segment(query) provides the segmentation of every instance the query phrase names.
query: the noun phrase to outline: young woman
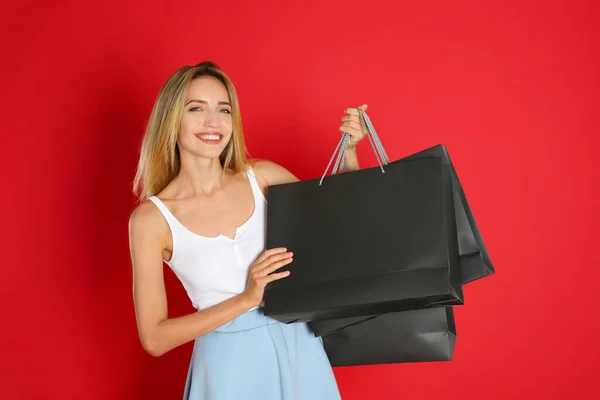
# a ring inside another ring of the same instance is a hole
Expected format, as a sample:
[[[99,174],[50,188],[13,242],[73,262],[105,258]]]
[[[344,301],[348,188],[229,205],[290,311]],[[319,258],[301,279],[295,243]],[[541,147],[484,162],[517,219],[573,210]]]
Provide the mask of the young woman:
[[[133,269],[133,296],[139,333],[143,348],[155,357],[189,341],[195,341],[183,399],[206,400],[336,399],[340,397],[335,378],[320,339],[311,334],[306,323],[284,324],[265,316],[260,309],[265,287],[269,282],[290,276],[277,270],[293,261],[292,249],[265,249],[265,223],[268,186],[299,180],[294,175],[275,163],[262,160],[247,161],[239,105],[234,86],[225,73],[212,62],[183,67],[170,77],[159,93],[143,141],[133,190],[140,197],[140,204],[131,215],[129,223],[130,250]],[[197,312],[177,318],[169,318],[163,275],[163,261],[168,264],[181,281]],[[347,109],[339,130],[352,135],[346,157],[346,171],[359,169],[355,146],[365,136],[356,109]]]

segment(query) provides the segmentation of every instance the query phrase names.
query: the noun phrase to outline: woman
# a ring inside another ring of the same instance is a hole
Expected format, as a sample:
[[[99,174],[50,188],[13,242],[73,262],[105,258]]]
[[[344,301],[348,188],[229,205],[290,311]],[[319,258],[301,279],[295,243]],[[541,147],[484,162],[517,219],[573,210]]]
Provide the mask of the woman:
[[[292,174],[272,161],[247,161],[238,101],[235,89],[229,78],[211,61],[194,66],[185,66],[171,76],[159,93],[143,141],[134,187],[142,202],[130,216],[129,229],[135,311],[140,338],[145,350],[156,357],[191,340],[195,341],[184,394],[184,399],[312,399],[338,399],[339,393],[333,373],[320,340],[311,333],[306,323],[284,324],[263,315],[260,309],[265,287],[269,282],[288,277],[290,273],[276,271],[293,261],[293,253],[284,248],[264,249],[267,186],[299,180]],[[163,261],[169,265],[181,281],[197,312],[177,318],[168,318],[167,301],[163,277]],[[346,156],[346,170],[359,169],[355,147],[364,136],[356,109],[346,111],[340,130],[352,136]]]

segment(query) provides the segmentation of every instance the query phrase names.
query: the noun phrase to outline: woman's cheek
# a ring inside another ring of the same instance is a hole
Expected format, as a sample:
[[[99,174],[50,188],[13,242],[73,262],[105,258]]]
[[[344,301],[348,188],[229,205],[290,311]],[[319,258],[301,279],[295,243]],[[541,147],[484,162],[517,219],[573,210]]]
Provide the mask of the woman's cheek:
[[[226,127],[226,129],[229,131],[227,132],[231,132],[232,128],[232,119],[230,115],[224,114],[221,120],[221,126]]]

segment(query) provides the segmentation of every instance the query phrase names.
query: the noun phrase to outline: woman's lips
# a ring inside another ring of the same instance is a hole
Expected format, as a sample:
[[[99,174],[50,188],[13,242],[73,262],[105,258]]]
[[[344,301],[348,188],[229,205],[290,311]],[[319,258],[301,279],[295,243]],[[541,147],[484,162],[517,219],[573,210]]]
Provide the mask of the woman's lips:
[[[209,134],[203,133],[205,134],[196,134],[195,136],[205,143],[210,144],[219,144],[222,140],[223,136],[219,134]],[[214,139],[217,135],[219,139]]]

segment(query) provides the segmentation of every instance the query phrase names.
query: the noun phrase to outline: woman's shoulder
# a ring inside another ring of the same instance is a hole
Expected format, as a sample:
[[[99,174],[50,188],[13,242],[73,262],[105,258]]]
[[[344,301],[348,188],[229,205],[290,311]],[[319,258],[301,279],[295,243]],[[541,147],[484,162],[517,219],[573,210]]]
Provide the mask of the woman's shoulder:
[[[266,186],[269,186],[286,183],[297,182],[299,179],[284,167],[272,161],[261,159],[256,159],[251,162],[253,172],[258,181]]]
[[[159,211],[155,204],[151,200],[147,199],[137,205],[132,212],[130,216],[130,221],[138,221],[150,219]]]
[[[147,199],[139,204],[135,208],[131,213],[129,219],[129,233],[132,238],[148,237],[149,235],[161,237],[166,226],[168,228],[160,210],[158,208],[151,200]]]

